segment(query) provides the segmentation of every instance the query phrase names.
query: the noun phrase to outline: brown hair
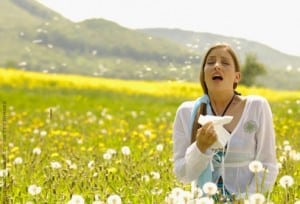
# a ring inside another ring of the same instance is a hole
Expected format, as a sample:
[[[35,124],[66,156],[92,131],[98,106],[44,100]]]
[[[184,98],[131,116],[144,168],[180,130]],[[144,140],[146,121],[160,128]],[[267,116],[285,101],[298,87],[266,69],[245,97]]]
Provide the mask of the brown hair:
[[[198,122],[197,118],[198,119],[200,115],[200,114],[205,115],[206,115],[206,104],[204,103],[202,103],[197,111],[197,112],[193,121],[192,131],[191,136],[191,143],[193,143],[196,139],[197,131],[201,126]]]
[[[237,56],[232,48],[227,44],[223,44],[225,43],[221,44],[217,44],[209,48],[209,49],[204,56],[201,67],[200,74],[200,82],[204,93],[207,94],[208,94],[208,90],[205,82],[204,75],[204,69],[207,59],[208,55],[210,54],[212,50],[219,48],[225,48],[228,53],[230,54],[233,59],[235,67],[235,71],[238,72],[240,72],[240,67],[239,62]],[[234,83],[233,85],[233,89],[236,89],[237,85],[237,83]]]

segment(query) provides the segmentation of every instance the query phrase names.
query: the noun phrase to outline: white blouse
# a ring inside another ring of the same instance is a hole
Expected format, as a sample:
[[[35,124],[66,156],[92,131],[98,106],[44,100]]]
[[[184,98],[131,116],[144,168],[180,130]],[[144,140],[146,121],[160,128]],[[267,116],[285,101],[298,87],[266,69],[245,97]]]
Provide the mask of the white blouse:
[[[278,172],[275,145],[275,136],[271,110],[267,100],[259,96],[247,96],[245,106],[239,122],[231,134],[231,137],[228,143],[224,160],[224,168],[221,172],[218,166],[214,166],[214,171],[218,171],[222,176],[224,184],[227,190],[238,195],[246,192],[250,194],[256,192],[256,180],[253,173],[249,170],[249,163],[254,160],[260,161],[267,170],[266,177],[263,184],[264,187],[262,191],[265,192],[271,189],[275,182]],[[173,135],[174,171],[177,178],[184,183],[195,181],[207,166],[211,164],[213,153],[209,149],[204,155],[197,147],[195,142],[191,144],[191,114],[195,101],[188,101],[182,103],[177,110],[173,130]],[[259,187],[261,184],[263,173],[258,173]]]

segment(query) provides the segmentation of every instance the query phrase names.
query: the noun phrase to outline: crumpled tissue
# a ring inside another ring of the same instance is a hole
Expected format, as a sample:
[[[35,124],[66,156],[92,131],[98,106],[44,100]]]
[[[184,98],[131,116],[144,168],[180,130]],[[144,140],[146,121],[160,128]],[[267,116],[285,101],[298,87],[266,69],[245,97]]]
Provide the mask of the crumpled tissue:
[[[198,123],[202,125],[202,126],[206,124],[208,122],[213,122],[213,126],[216,132],[217,136],[217,141],[210,147],[213,149],[217,149],[224,148],[229,139],[230,139],[231,135],[231,134],[222,126],[231,122],[233,118],[233,116],[221,116],[205,115],[200,115],[198,119]]]

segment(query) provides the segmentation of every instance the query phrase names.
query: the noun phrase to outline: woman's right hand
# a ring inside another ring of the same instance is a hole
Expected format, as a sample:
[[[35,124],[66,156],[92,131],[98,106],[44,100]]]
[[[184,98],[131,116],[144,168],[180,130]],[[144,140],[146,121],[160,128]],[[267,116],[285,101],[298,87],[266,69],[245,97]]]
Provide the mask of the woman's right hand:
[[[205,153],[208,148],[214,144],[217,140],[217,135],[214,129],[213,124],[212,122],[208,122],[197,130],[196,141],[197,146],[202,153]]]

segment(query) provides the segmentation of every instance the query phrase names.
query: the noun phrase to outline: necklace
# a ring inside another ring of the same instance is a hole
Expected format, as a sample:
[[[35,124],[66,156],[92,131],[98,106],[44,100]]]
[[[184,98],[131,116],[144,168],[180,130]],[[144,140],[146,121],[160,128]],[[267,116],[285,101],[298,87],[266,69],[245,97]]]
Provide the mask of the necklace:
[[[224,116],[228,109],[232,103],[235,96],[235,93],[234,93],[231,99],[225,108],[222,114],[220,115],[223,116]],[[210,101],[211,110],[212,108],[212,113],[215,115],[217,115],[214,110],[212,105]]]

